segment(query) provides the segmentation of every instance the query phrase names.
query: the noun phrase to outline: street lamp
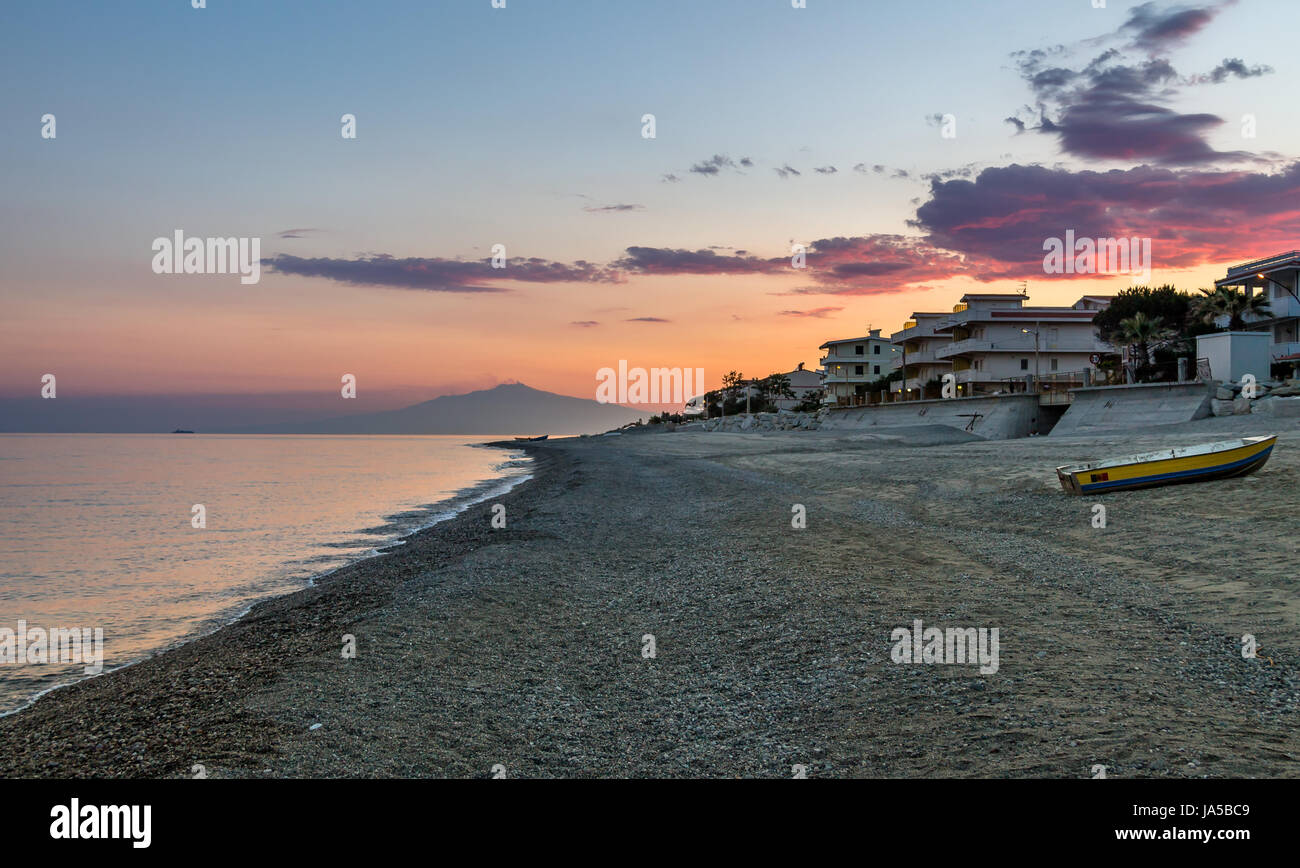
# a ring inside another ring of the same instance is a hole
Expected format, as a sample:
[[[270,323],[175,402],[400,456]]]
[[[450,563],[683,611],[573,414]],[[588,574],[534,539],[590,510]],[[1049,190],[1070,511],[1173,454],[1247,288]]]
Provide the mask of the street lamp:
[[[1040,373],[1039,364],[1039,329],[1040,323],[1036,323],[1033,330],[1022,328],[1022,334],[1033,334],[1035,343],[1034,347],[1035,351],[1035,367],[1034,374],[1035,392],[1040,387],[1038,386]]]

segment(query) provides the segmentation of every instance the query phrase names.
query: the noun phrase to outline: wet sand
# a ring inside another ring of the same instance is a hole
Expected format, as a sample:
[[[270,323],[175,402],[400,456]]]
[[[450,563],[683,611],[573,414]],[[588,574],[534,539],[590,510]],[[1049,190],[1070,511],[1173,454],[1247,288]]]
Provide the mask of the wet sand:
[[[260,605],[236,625],[128,668],[61,689],[0,722],[0,776],[189,776],[200,764],[208,777],[369,776],[540,777],[788,777],[801,765],[809,777],[1091,777],[1099,764],[1109,777],[1298,776],[1300,428],[1239,416],[1137,434],[958,443],[945,430],[887,435],[811,432],[771,434],[661,433],[530,443],[537,477],[504,497],[506,528],[492,529],[490,502],[411,538],[407,546],[336,572],[319,586]],[[1282,434],[1272,460],[1257,477],[1080,498],[1061,493],[1052,470],[1057,464],[1263,432]],[[891,632],[920,618],[927,626],[1000,629],[998,672],[982,675],[975,666],[893,663]],[[1242,659],[1242,634],[1257,636],[1261,659]],[[1107,506],[1107,528],[1092,527],[1093,503]],[[806,507],[807,529],[791,528],[793,504]],[[357,637],[357,657],[342,659],[343,634]]]

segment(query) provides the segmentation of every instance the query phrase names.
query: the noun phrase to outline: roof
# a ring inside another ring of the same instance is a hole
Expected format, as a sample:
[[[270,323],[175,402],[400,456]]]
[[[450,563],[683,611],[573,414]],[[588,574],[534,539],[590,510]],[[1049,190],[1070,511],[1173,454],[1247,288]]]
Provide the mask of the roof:
[[[847,343],[851,343],[864,342],[873,340],[880,341],[884,343],[889,343],[889,339],[882,336],[867,336],[865,337],[860,337],[844,339],[830,340],[819,346],[818,349],[824,349],[830,346]]]
[[[1255,275],[1262,275],[1278,271],[1289,270],[1300,268],[1300,250],[1294,250],[1269,257],[1235,265],[1229,267],[1225,278],[1215,281],[1215,286],[1236,285],[1244,281],[1249,282]]]

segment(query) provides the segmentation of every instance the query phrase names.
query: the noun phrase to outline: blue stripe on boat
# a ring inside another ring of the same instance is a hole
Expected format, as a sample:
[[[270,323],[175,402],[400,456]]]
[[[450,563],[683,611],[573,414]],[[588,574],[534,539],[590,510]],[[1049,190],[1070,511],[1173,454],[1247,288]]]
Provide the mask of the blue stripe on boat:
[[[1227,464],[1195,469],[1108,482],[1081,484],[1081,492],[1089,492],[1124,486],[1133,486],[1141,484],[1226,472],[1267,458],[1270,454],[1273,446],[1268,448],[1250,457]]]

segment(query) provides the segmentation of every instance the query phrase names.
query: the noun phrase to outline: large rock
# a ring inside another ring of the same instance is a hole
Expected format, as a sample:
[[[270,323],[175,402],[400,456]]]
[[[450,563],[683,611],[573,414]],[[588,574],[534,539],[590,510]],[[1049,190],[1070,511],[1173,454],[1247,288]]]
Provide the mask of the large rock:
[[[1220,386],[1216,389],[1215,396],[1215,400],[1230,401],[1234,398],[1234,393],[1232,389],[1226,386]]]
[[[1251,399],[1239,395],[1232,402],[1232,411],[1234,415],[1245,415],[1251,413]]]
[[[1253,408],[1253,413],[1268,415],[1281,418],[1300,418],[1300,397],[1272,397],[1256,402]]]
[[[1234,414],[1234,402],[1230,400],[1211,399],[1211,410],[1214,416],[1228,416]]]

